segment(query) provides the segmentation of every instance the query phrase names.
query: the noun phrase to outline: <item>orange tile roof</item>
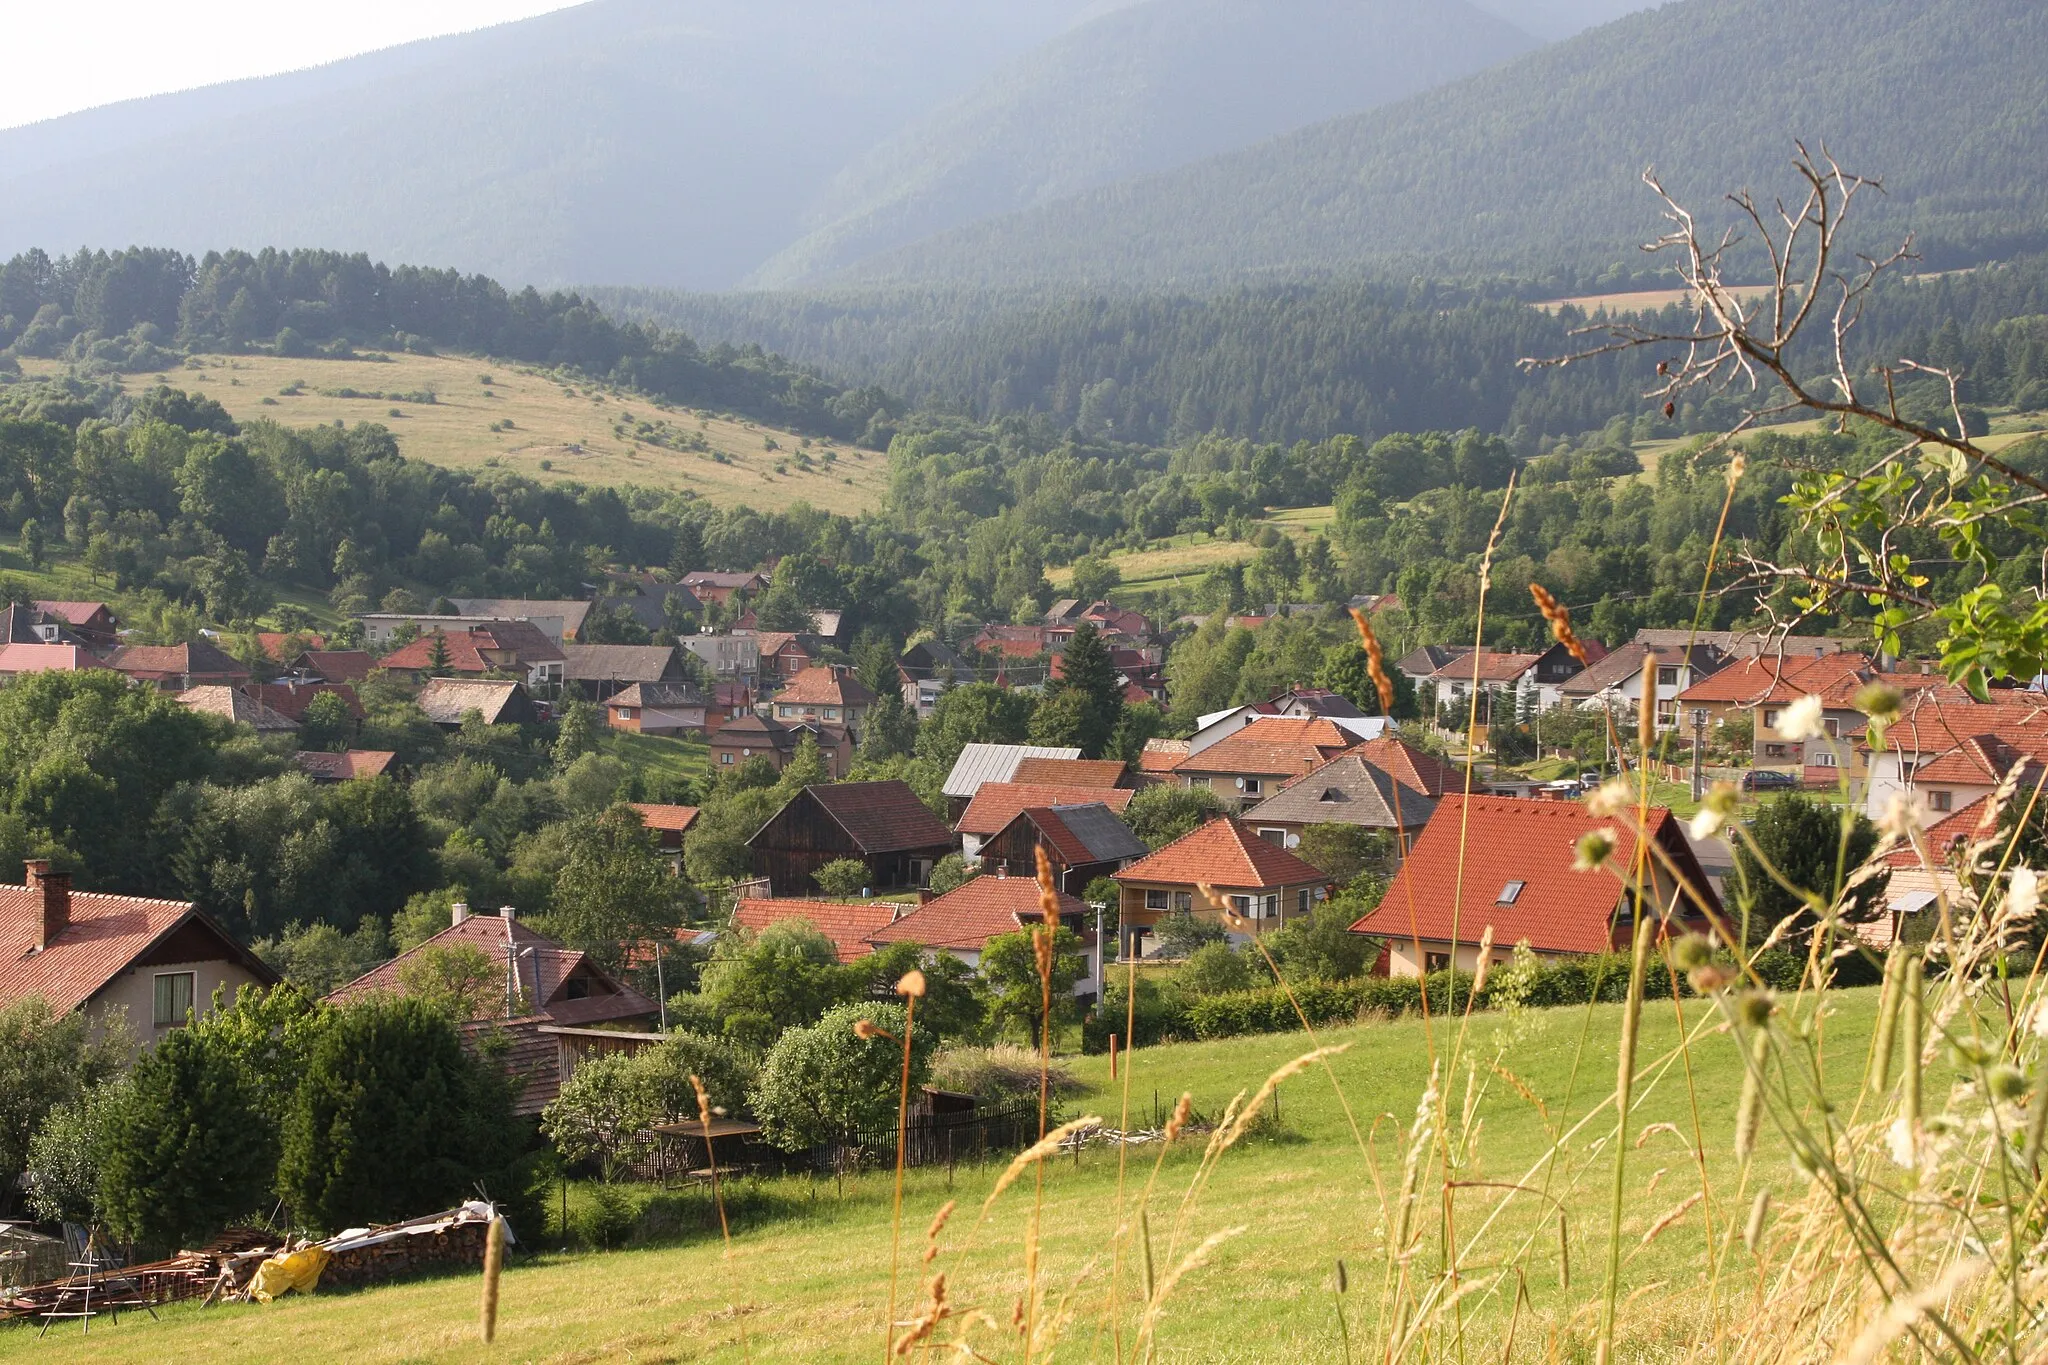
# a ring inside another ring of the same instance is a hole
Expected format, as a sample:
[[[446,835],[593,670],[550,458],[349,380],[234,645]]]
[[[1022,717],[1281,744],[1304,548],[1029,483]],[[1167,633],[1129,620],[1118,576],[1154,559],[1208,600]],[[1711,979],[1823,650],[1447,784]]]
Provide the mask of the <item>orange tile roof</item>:
[[[256,638],[263,653],[275,662],[285,665],[293,662],[297,654],[287,658],[282,650],[287,643],[295,642],[301,647],[298,652],[325,649],[325,637],[317,634],[278,632],[257,632]]]
[[[1173,772],[1190,757],[1188,740],[1161,740],[1149,740],[1140,755],[1139,766],[1141,773],[1160,774]]]
[[[1024,923],[1040,919],[1039,886],[1033,878],[984,874],[929,902],[869,936],[874,945],[909,941],[926,947],[980,952],[992,937],[1017,931]],[[1077,898],[1061,892],[1059,902],[1062,915],[1083,916],[1087,907]]]
[[[50,671],[69,672],[102,666],[98,657],[80,646],[60,644],[13,642],[0,644],[0,674],[13,675]]]
[[[307,650],[302,658],[312,670],[328,681],[353,683],[364,680],[376,665],[375,655],[363,650],[322,650]]]
[[[569,949],[521,922],[486,913],[474,914],[329,994],[328,1001],[343,1002],[376,993],[405,994],[403,977],[406,966],[427,949],[466,945],[484,953],[504,972],[509,950],[517,949],[520,990],[539,1002],[536,1012],[563,1026],[641,1020],[659,1013],[659,1005],[630,986],[617,981],[578,950]],[[563,994],[564,983],[585,967],[584,978],[611,990],[598,989],[583,997],[570,998]]]
[[[1465,790],[1465,775],[1460,769],[1393,735],[1385,735],[1359,745],[1352,752],[1402,783],[1434,798]]]
[[[1444,798],[1375,910],[1350,926],[1356,932],[1401,940],[1452,941],[1455,920],[1457,942],[1476,943],[1491,923],[1496,944],[1506,947],[1526,938],[1540,952],[1604,953],[1614,945],[1612,919],[1625,891],[1613,869],[1628,870],[1635,853],[1635,835],[1626,822],[1595,817],[1579,803],[1455,794]],[[1670,811],[1658,807],[1650,812],[1651,833],[1709,905],[1715,905],[1710,885]],[[1573,867],[1578,839],[1601,828],[1613,832],[1618,842],[1607,869],[1580,873]],[[1512,904],[1497,903],[1512,882],[1524,884]],[[1462,913],[1455,899],[1462,884]]]
[[[1010,783],[984,783],[977,791],[955,826],[955,832],[987,837],[998,833],[1026,808],[1101,802],[1120,815],[1135,794],[1130,790],[1084,786]]]
[[[528,622],[506,621],[468,630],[428,632],[377,662],[379,668],[402,670],[425,670],[433,667],[434,642],[438,636],[446,645],[447,672],[480,674],[511,666],[486,659],[485,652],[508,655],[519,665],[561,661],[564,657],[559,647],[552,644],[542,632]]]
[[[394,751],[349,750],[338,753],[311,751],[301,751],[293,755],[299,767],[312,776],[339,782],[382,775],[389,770],[397,755]]]
[[[43,893],[40,887],[0,884],[0,1009],[29,996],[44,996],[55,1013],[64,1014],[84,1004],[160,940],[192,921],[219,940],[220,958],[235,960],[268,985],[278,980],[275,974],[189,902],[72,891],[68,923],[45,948],[35,948],[42,927]]]
[[[1507,682],[1519,678],[1540,661],[1542,655],[1505,652],[1483,651],[1476,658],[1469,652],[1443,665],[1433,677],[1451,682],[1473,680],[1476,667],[1479,682]]]
[[[694,824],[700,814],[700,808],[694,806],[650,803],[629,803],[634,810],[640,813],[647,828],[654,830],[685,832]]]
[[[891,924],[903,909],[900,904],[874,900],[849,902],[779,898],[742,898],[733,915],[734,923],[755,933],[786,919],[805,919],[832,941],[841,962],[849,962],[873,952],[868,938]]]
[[[1190,885],[1201,883],[1232,890],[1262,890],[1307,884],[1328,883],[1327,875],[1298,857],[1258,837],[1249,826],[1232,817],[1221,817],[1200,827],[1113,875],[1118,881]]]
[[[774,697],[776,704],[798,704],[860,707],[870,705],[876,700],[875,694],[850,675],[830,667],[812,667],[797,673]]]
[[[1984,827],[1985,816],[1990,813],[1989,796],[1981,796],[1927,827],[1922,835],[1929,859],[1936,868],[1944,867],[1951,851],[1957,844],[1984,837],[1992,832]],[[1909,843],[1885,856],[1886,864],[1895,869],[1907,870],[1922,868],[1920,853]]]
[[[1178,769],[1181,773],[1276,775],[1300,775],[1352,746],[1355,738],[1326,718],[1262,716],[1188,758]]]
[[[1122,761],[1111,759],[1094,760],[1037,758],[1028,757],[1021,760],[1012,778],[1016,783],[1086,787],[1115,788],[1124,779],[1126,766]]]
[[[1771,702],[1789,702],[1804,696],[1834,692],[1873,662],[1865,655],[1844,652],[1818,657],[1779,657],[1769,654],[1743,659],[1699,681],[1678,695],[1679,704],[1717,703],[1746,707]],[[1851,692],[1862,685],[1860,679],[1850,688]]]
[[[307,709],[315,698],[325,693],[331,693],[339,697],[353,719],[364,719],[366,713],[353,686],[345,683],[297,683],[243,684],[240,691],[273,711],[295,721],[303,722]]]

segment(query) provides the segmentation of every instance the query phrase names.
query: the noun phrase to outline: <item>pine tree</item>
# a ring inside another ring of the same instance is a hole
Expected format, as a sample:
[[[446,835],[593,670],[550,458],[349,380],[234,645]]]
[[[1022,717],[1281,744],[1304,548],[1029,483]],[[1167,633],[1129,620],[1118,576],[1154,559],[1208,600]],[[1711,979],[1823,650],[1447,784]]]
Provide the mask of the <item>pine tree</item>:
[[[1075,728],[1075,738],[1087,758],[1101,757],[1122,716],[1123,702],[1111,654],[1092,622],[1084,621],[1078,625],[1061,658],[1061,677],[1048,691],[1048,702],[1065,692],[1077,693],[1086,700]]]
[[[110,1118],[101,1173],[101,1203],[110,1227],[122,1238],[164,1248],[200,1244],[233,1219],[247,1215],[261,1204],[277,1159],[276,1130],[262,1116],[252,1088],[223,1048],[214,1046],[197,1030],[180,1028],[137,1059],[127,1092]]]
[[[450,655],[446,638],[444,633],[438,626],[433,633],[430,644],[428,664],[430,673],[435,676],[444,676],[450,668]]]

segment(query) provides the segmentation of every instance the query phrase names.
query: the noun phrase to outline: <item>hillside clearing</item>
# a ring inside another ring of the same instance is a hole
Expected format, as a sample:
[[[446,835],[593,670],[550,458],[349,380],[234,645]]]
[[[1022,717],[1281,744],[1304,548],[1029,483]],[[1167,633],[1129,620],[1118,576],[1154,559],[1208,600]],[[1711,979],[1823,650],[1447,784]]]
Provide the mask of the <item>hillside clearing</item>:
[[[390,427],[404,455],[453,469],[501,468],[540,481],[695,490],[717,506],[781,507],[800,499],[850,515],[877,507],[887,486],[886,455],[637,396],[569,374],[463,356],[392,354],[387,360],[286,358],[264,355],[196,356],[169,372],[119,376],[122,387],[131,394],[165,383],[219,401],[237,421],[269,420],[292,426],[371,422]],[[24,374],[37,378],[64,372],[59,362],[24,360]]]
[[[1116,552],[1107,557],[1121,575],[1121,590],[1136,592],[1192,586],[1200,577],[1219,565],[1250,562],[1259,551],[1249,540],[1232,540],[1203,531],[1154,540],[1144,550]],[[1302,545],[1328,530],[1335,517],[1333,505],[1274,510],[1252,527],[1272,525]],[[1057,589],[1063,588],[1072,578],[1071,566],[1047,569],[1047,579]]]
[[[689,1240],[666,1247],[516,1260],[505,1281],[497,1357],[532,1361],[715,1360],[751,1360],[856,1362],[876,1355],[888,1275],[888,1176],[874,1173],[845,1182],[794,1178],[736,1184],[735,1257],[724,1262],[701,1190],[671,1196],[671,1221]],[[1245,1227],[1170,1299],[1161,1327],[1161,1359],[1184,1362],[1340,1360],[1330,1297],[1335,1260],[1351,1265],[1353,1331],[1372,1311],[1383,1261],[1373,1181],[1323,1075],[1311,1071],[1282,1088],[1279,1128],[1256,1133],[1225,1157],[1182,1232],[1175,1259],[1216,1230]],[[1676,1006],[1653,998],[1645,1007],[1639,1107],[1630,1118],[1621,1359],[1638,1359],[1688,1322],[1682,1305],[1645,1287],[1697,1282],[1704,1216],[1718,1232],[1739,1218],[1758,1181],[1790,1194],[1798,1180],[1770,1128],[1742,1193],[1729,1147],[1741,1071],[1733,1042],[1707,1026],[1692,1047],[1692,1083],[1676,1059]],[[94,1362],[202,1358],[219,1365],[276,1360],[319,1340],[323,1357],[365,1362],[484,1360],[492,1355],[475,1340],[477,1278],[465,1276],[256,1306],[187,1307],[37,1340],[32,1329],[0,1330],[0,1359]],[[1618,1006],[1477,1016],[1463,1043],[1483,1129],[1460,1180],[1544,1182],[1545,1121],[1512,1082],[1573,1124],[1593,1110],[1612,1085]],[[1550,1186],[1569,1211],[1573,1288],[1559,1292],[1555,1222],[1536,1199],[1505,1203],[1501,1189],[1471,1185],[1457,1192],[1461,1237],[1498,1212],[1488,1244],[1505,1255],[1527,1250],[1528,1295],[1517,1358],[1541,1359],[1549,1331],[1564,1328],[1606,1246],[1604,1196],[1615,1125],[1595,1119],[1578,1134]],[[904,1210],[906,1285],[922,1280],[915,1261],[926,1224],[949,1196],[961,1202],[943,1238],[953,1299],[1006,1321],[1021,1284],[1021,1247],[1032,1196],[1028,1177],[999,1201],[963,1265],[953,1265],[997,1168],[965,1167],[911,1172]],[[1053,1300],[1077,1284],[1062,1359],[1109,1358],[1099,1321],[1116,1212],[1117,1153],[1099,1145],[1046,1167],[1045,1272]],[[1351,1045],[1333,1064],[1387,1180],[1392,1134],[1408,1125],[1433,1062],[1451,1049],[1456,1027],[1410,1019],[1326,1032],[1322,1041]],[[1187,1088],[1199,1113],[1211,1116],[1308,1045],[1298,1034],[1144,1049],[1132,1058],[1133,1126]],[[1832,1083],[1846,1095],[1861,1072],[1876,991],[1837,992],[1821,1042]],[[1466,1325],[1482,1359],[1497,1359],[1515,1295],[1486,1289],[1466,1301]],[[1190,1141],[1168,1158],[1151,1226],[1162,1252],[1200,1145]],[[1100,1057],[1072,1063],[1089,1090],[1073,1107],[1117,1122],[1120,1102]],[[1691,1142],[1696,1102],[1712,1199],[1646,1242],[1645,1234],[1700,1187]],[[1132,1148],[1133,1183],[1143,1181],[1157,1148]],[[1697,1031],[1706,1007],[1688,1000],[1683,1017]]]

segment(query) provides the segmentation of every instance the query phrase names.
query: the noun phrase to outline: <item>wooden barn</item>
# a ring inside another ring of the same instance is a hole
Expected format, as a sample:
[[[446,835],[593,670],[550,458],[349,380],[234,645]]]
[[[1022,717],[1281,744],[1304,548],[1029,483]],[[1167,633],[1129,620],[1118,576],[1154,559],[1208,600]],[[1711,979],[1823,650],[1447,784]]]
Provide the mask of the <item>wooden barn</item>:
[[[816,893],[815,871],[829,862],[854,858],[869,866],[872,889],[919,887],[928,884],[934,863],[960,848],[956,837],[918,798],[906,782],[894,781],[809,785],[789,801],[749,841],[752,874],[767,879],[775,896],[802,896]]]
[[[1027,808],[1019,812],[1000,832],[980,845],[983,870],[1001,870],[1013,877],[1035,877],[1037,849],[1044,847],[1058,882],[1058,889],[1078,897],[1095,878],[1110,876],[1151,852],[1107,804],[1098,802]]]

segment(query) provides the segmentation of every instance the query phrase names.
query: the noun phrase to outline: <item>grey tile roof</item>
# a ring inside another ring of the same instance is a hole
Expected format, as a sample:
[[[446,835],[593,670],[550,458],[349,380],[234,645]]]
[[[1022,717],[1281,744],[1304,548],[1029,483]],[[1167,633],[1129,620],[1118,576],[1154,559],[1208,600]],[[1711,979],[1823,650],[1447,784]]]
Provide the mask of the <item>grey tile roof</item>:
[[[1414,788],[1403,786],[1398,796],[1399,815],[1396,819],[1395,781],[1385,771],[1355,755],[1341,755],[1309,773],[1245,813],[1243,820],[1256,827],[1261,821],[1294,824],[1347,824],[1371,828],[1420,828],[1435,810],[1436,801]]]
[[[1104,862],[1146,856],[1152,850],[1107,805],[1100,803],[1051,807],[1053,815],[1088,850],[1092,861]]]

